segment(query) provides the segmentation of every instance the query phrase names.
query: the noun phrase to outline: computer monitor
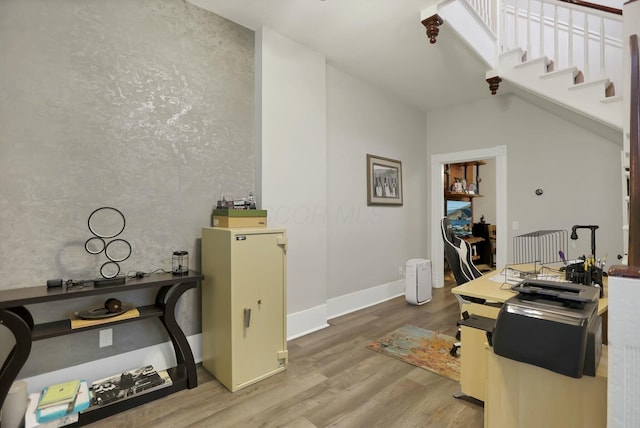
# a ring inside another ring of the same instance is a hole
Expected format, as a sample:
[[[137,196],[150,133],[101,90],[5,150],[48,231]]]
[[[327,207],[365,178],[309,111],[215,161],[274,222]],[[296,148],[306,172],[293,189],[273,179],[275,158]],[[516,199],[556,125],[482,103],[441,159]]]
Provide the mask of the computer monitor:
[[[452,225],[453,233],[458,236],[468,236],[472,235],[472,224],[473,222],[471,201],[446,200],[446,215]]]

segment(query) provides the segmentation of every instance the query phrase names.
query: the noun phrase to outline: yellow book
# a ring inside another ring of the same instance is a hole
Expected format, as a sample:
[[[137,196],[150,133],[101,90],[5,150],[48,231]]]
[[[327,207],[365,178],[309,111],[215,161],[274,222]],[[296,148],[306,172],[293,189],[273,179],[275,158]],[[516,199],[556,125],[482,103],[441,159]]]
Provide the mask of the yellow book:
[[[38,409],[42,409],[51,406],[70,402],[74,400],[80,387],[80,381],[78,380],[68,382],[54,385],[44,388],[38,404]]]

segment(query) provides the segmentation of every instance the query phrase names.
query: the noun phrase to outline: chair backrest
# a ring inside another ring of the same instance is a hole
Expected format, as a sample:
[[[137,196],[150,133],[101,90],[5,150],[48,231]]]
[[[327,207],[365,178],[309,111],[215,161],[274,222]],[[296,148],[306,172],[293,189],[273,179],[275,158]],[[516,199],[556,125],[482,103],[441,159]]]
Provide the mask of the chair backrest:
[[[460,285],[483,275],[474,265],[471,258],[471,248],[469,244],[455,235],[449,219],[445,217],[441,221],[441,230],[443,238],[445,256],[453,272],[457,284]]]

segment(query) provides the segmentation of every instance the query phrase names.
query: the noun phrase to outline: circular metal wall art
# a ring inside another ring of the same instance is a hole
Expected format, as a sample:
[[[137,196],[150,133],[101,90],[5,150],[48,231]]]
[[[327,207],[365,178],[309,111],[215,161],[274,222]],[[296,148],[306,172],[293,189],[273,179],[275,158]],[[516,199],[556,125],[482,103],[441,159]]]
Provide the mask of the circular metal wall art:
[[[129,258],[132,251],[131,246],[128,241],[121,239],[114,239],[107,244],[105,248],[105,254],[110,261],[117,262],[121,262]]]
[[[95,236],[88,239],[85,243],[85,249],[88,253],[93,254],[99,254],[104,250],[106,245],[104,239],[100,237]]]
[[[117,262],[109,261],[103,264],[100,269],[100,274],[101,274],[103,278],[107,279],[114,278],[120,273],[120,267]]]
[[[115,208],[109,207],[102,207],[93,211],[88,218],[88,226],[91,233],[97,237],[104,238],[113,238],[122,233],[126,225],[126,221],[122,212]]]
[[[120,272],[120,267],[118,263],[123,261],[129,258],[132,252],[132,248],[129,242],[120,238],[112,240],[123,232],[126,225],[126,220],[124,214],[118,209],[111,207],[100,207],[92,212],[89,216],[87,222],[89,230],[94,236],[89,238],[85,243],[85,250],[91,254],[97,255],[103,252],[108,260],[101,266],[100,271],[101,276],[106,279],[115,278]]]

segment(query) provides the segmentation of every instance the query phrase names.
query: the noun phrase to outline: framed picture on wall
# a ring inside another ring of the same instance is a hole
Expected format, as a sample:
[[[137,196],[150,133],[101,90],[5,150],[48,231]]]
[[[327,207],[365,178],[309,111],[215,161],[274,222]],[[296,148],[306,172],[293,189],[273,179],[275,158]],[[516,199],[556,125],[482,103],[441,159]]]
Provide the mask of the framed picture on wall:
[[[402,166],[400,161],[378,156],[367,154],[367,203],[369,206],[374,205],[394,205],[403,206],[402,180]]]

